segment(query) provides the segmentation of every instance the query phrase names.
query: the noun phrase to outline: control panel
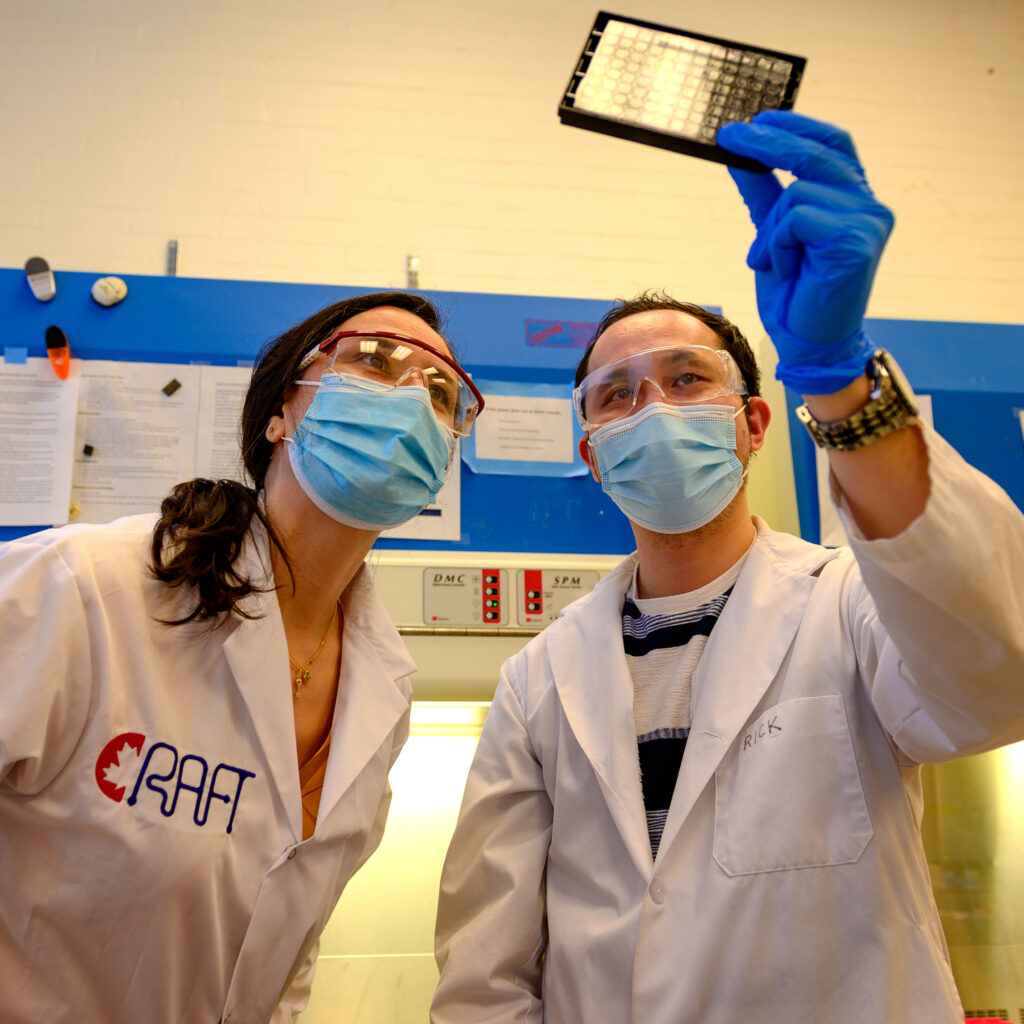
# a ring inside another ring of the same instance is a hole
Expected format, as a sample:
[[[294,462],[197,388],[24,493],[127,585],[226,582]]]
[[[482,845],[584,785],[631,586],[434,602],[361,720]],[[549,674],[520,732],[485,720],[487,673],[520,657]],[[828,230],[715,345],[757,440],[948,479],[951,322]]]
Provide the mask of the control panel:
[[[497,566],[480,568],[439,565],[422,569],[423,603],[422,625],[437,627],[499,627],[511,625],[540,628],[554,621],[565,606],[592,590],[601,577],[600,571],[584,569],[515,569],[515,587],[509,586],[510,571]]]
[[[554,621],[565,606],[592,590],[599,580],[601,574],[593,570],[557,569],[519,569],[517,573],[517,618],[520,625],[545,625]]]
[[[382,599],[418,669],[412,679],[416,701],[490,701],[504,661],[517,653],[572,601],[585,594],[620,561],[620,556],[536,553],[373,550],[367,560]]]
[[[454,567],[450,566],[427,567],[423,571],[423,624],[429,626],[486,626],[497,627],[509,624],[510,610],[508,572],[500,568]]]

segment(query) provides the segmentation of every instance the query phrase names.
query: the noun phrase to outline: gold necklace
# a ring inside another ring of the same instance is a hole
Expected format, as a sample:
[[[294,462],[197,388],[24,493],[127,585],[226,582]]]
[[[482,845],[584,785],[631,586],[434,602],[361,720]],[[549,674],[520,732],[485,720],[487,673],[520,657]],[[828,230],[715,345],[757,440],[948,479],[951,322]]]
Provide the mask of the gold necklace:
[[[317,650],[304,666],[300,667],[291,657],[289,652],[289,664],[296,672],[294,683],[294,698],[298,697],[300,687],[310,682],[311,668],[324,649],[338,614],[338,606],[336,602],[330,622]]]

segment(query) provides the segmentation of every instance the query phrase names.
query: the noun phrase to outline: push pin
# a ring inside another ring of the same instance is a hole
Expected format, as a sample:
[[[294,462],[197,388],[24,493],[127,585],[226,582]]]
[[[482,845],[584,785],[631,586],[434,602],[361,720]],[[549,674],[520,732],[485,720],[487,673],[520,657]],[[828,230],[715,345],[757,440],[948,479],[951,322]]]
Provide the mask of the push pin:
[[[173,378],[162,388],[164,394],[169,397],[175,393],[181,386],[181,384],[177,379]]]

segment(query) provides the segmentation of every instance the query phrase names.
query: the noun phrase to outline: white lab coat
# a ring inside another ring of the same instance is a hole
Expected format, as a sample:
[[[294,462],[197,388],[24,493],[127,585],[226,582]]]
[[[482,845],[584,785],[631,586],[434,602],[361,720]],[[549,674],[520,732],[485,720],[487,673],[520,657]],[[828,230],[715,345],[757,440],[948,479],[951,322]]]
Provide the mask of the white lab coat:
[[[758,525],[757,537],[693,680],[692,726],[657,858],[652,857],[645,820],[632,709],[632,686],[621,642],[621,608],[635,561],[628,559],[506,665],[480,741],[442,879],[436,947],[442,974],[430,1018],[436,1024],[723,1024],[827,1021],[831,1024],[952,1024],[963,1021],[920,838],[921,794],[917,762],[939,762],[1024,738],[1024,520],[1003,493],[928,431],[933,490],[925,513],[899,537],[831,551]]]
[[[345,594],[344,654],[330,752],[315,834],[304,842],[287,649],[276,597],[272,591],[245,599],[253,620],[235,616],[222,628],[165,627],[154,619],[181,615],[190,600],[145,575],[154,516],[139,516],[102,527],[72,527],[38,534],[0,547],[0,823],[0,1018],[7,1024],[54,1022],[245,1024],[287,1021],[305,1004],[319,935],[347,881],[380,842],[391,794],[386,776],[408,734],[413,665],[364,568]],[[259,573],[267,563],[265,536],[255,530],[242,556],[246,571]]]

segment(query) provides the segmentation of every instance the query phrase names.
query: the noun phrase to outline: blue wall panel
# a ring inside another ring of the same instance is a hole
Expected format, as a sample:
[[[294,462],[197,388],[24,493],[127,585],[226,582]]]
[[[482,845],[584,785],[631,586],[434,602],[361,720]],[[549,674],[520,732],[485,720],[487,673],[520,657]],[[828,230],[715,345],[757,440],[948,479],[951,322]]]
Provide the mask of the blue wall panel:
[[[0,269],[0,347],[26,347],[30,356],[45,356],[45,328],[54,323],[66,331],[74,357],[231,365],[253,360],[260,347],[284,330],[332,302],[376,289],[334,286],[125,275],[129,296],[118,306],[103,309],[90,298],[90,289],[99,274],[56,272],[57,295],[45,304],[34,299],[21,269]],[[564,479],[476,475],[464,468],[462,479],[462,538],[457,542],[379,541],[381,547],[623,554],[635,546],[627,522],[589,476]],[[515,381],[569,384],[592,326],[609,307],[608,301],[436,291],[423,293],[448,314],[448,333],[464,365],[477,376]],[[29,532],[28,528],[0,528],[0,541]]]
[[[88,292],[99,273],[57,272],[57,296],[47,304],[33,298],[21,269],[0,269],[0,347],[26,348],[29,355],[45,356],[44,331],[52,323],[65,329],[76,357],[232,365],[253,360],[260,347],[286,328],[332,302],[374,289],[338,286],[126,275],[129,293],[122,304],[105,310],[92,301]],[[1024,507],[1024,445],[1015,412],[1024,405],[1024,326],[889,320],[868,321],[871,338],[894,353],[916,391],[933,395],[936,426],[968,460],[1001,484],[1020,507]],[[379,541],[382,547],[605,553],[620,553],[633,549],[632,535],[623,517],[588,476],[568,479],[479,476],[463,470],[462,536],[459,542]],[[591,327],[609,307],[607,301],[436,291],[424,293],[448,315],[451,340],[466,367],[477,376],[523,382],[569,383]],[[801,533],[812,540],[819,536],[813,445],[793,414],[800,398],[787,392],[787,399]],[[0,528],[0,540],[30,532],[24,528]]]
[[[1024,511],[1024,440],[1018,413],[1024,406],[1024,326],[1018,325],[868,319],[866,329],[874,342],[894,354],[916,393],[932,396],[934,426],[966,460],[997,482]],[[787,403],[801,533],[805,538],[817,541],[820,537],[814,446],[795,413],[801,397],[787,390]]]

